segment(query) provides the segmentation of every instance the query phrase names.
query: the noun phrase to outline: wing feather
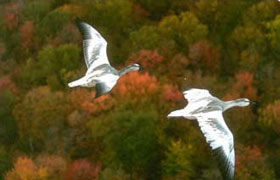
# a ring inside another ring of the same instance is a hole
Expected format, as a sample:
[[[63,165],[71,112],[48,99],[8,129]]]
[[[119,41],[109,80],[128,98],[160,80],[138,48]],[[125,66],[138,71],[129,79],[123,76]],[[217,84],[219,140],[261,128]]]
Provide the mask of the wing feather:
[[[92,71],[93,69],[102,64],[110,64],[107,57],[107,51],[106,53],[107,44],[106,40],[100,35],[100,33],[91,26],[88,24],[83,22],[79,24],[79,27],[83,36],[83,49],[85,61],[86,64],[88,69],[87,73]]]
[[[209,143],[217,158],[220,169],[221,169],[222,175],[225,179],[229,180],[233,180],[234,174],[235,162],[235,158],[234,145],[233,136],[231,132],[228,128],[224,121],[221,110],[217,111],[214,111],[201,114],[197,117],[198,123],[202,132],[204,135],[206,139],[207,143]]]
[[[194,102],[200,100],[204,98],[209,98],[207,99],[211,98],[209,97],[214,98],[210,93],[208,90],[204,89],[200,89],[192,88],[193,89],[189,89],[183,92],[185,99],[187,99],[189,103],[192,102]]]
[[[110,92],[117,82],[119,77],[115,75],[111,74],[107,74],[102,76],[95,81],[97,81],[96,86],[96,94],[95,98],[97,98],[102,95],[107,93]]]

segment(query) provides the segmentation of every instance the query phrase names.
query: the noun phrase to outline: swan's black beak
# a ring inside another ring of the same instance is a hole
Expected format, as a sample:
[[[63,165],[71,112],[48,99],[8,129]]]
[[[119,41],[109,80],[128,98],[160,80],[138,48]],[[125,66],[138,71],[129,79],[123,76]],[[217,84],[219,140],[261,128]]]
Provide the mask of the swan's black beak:
[[[255,105],[253,106],[257,105],[257,103],[253,101],[250,100],[250,105]]]
[[[139,63],[137,63],[133,65],[140,70],[140,69],[144,69],[143,68]]]

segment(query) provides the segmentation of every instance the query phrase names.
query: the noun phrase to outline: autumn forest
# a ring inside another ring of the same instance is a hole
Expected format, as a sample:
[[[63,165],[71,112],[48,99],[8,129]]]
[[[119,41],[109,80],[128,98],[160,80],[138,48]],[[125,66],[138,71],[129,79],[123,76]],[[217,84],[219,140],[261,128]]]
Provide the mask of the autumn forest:
[[[225,121],[234,135],[236,161],[235,180],[276,180],[280,178],[280,2],[276,0],[115,0],[0,0],[0,180],[205,180],[222,179],[215,159],[196,122],[181,118],[166,119],[168,112],[185,107],[187,103],[181,92],[186,88],[205,88],[224,101],[244,97],[256,102],[256,105],[240,108],[233,108],[224,113]],[[141,65],[140,71],[129,73],[122,77],[110,93],[95,99],[95,90],[87,88],[69,88],[66,84],[83,76],[86,70],[82,47],[82,37],[77,25],[81,20],[95,27],[108,42],[107,52],[111,65],[119,69],[136,62]]]

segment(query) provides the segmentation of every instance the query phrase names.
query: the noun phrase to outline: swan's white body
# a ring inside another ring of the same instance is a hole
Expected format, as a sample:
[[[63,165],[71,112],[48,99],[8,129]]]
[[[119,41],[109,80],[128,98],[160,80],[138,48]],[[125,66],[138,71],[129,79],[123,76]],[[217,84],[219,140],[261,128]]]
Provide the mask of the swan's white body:
[[[234,139],[232,134],[225,122],[222,113],[226,110],[232,107],[237,106],[247,106],[251,103],[248,99],[244,98],[226,102],[222,101],[215,97],[210,94],[208,90],[202,89],[191,89],[183,92],[184,96],[188,101],[188,105],[184,109],[178,110],[172,112],[167,116],[168,118],[175,117],[184,117],[188,119],[197,120],[199,125],[202,132],[206,138],[207,143],[209,143],[212,149],[216,154],[219,162],[223,177],[228,180],[233,180],[234,174],[235,162],[234,143]]]
[[[106,40],[92,27],[85,23],[80,23],[80,28],[82,32],[84,40],[83,41],[83,49],[85,62],[88,68],[85,76],[68,84],[69,87],[75,87],[79,86],[84,87],[96,87],[96,98],[102,95],[111,91],[111,90],[116,84],[119,78],[124,74],[130,71],[135,71],[139,70],[139,65],[135,64],[124,69],[120,71],[117,70],[110,65],[106,52],[107,44]]]

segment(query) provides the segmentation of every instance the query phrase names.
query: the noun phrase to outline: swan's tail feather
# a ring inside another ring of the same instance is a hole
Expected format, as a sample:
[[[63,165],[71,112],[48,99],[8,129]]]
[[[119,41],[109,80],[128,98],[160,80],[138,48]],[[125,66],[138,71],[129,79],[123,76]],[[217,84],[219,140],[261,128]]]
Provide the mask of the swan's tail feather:
[[[184,115],[185,114],[183,109],[179,110],[173,111],[167,115],[167,118],[179,117],[183,117]]]
[[[79,79],[80,80],[73,81],[69,83],[68,84],[68,85],[70,88],[80,86],[81,84],[81,80]]]

